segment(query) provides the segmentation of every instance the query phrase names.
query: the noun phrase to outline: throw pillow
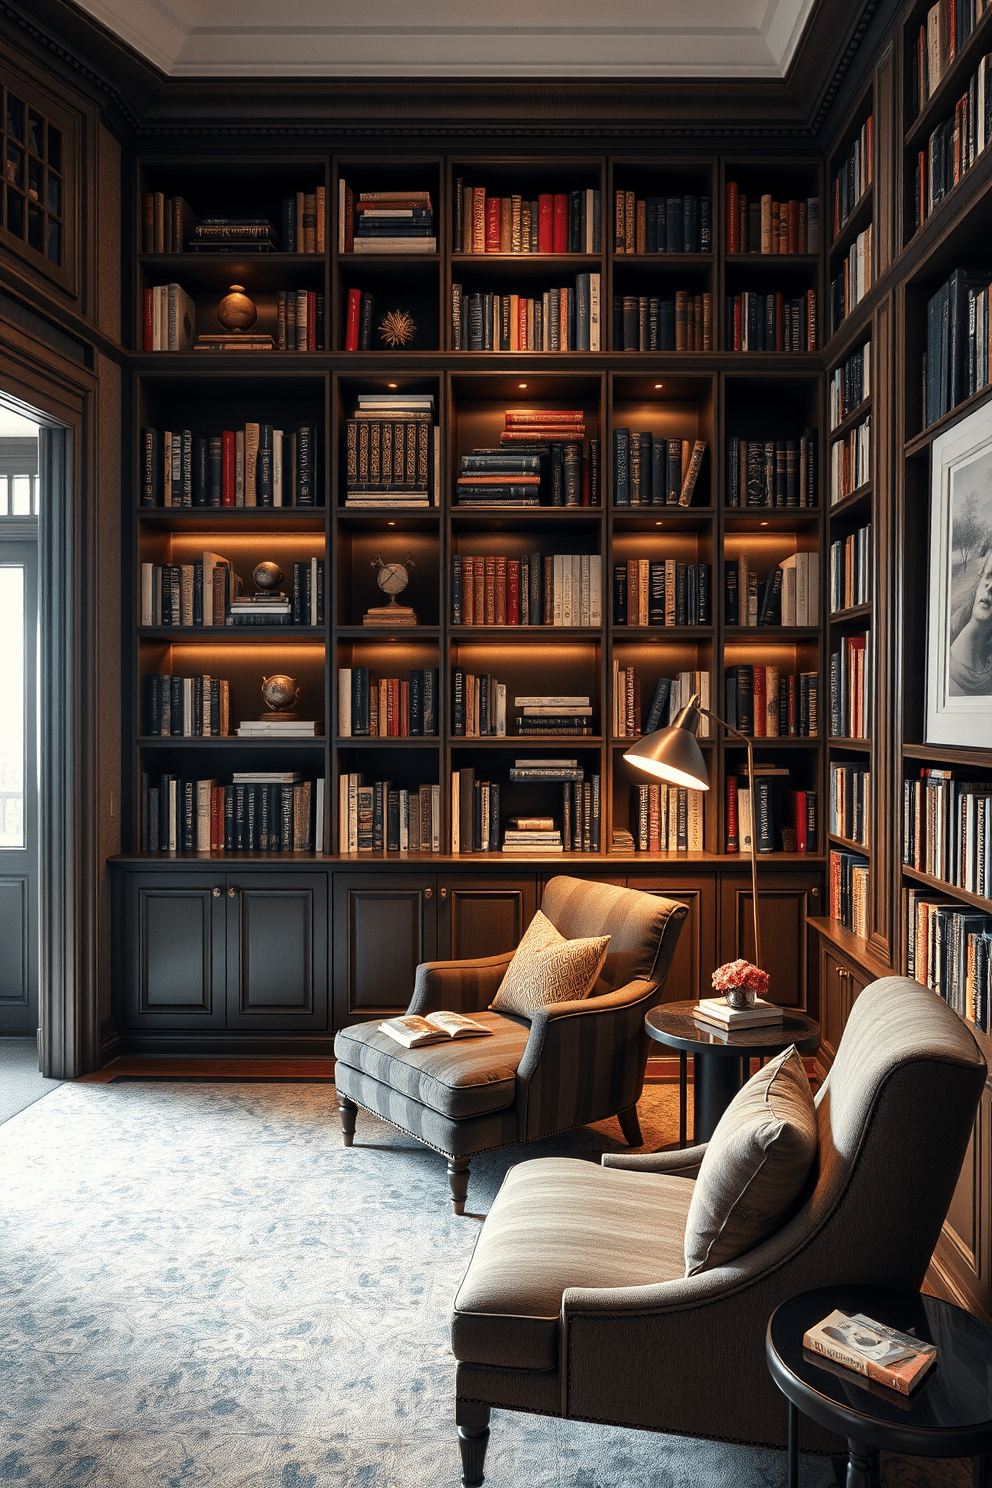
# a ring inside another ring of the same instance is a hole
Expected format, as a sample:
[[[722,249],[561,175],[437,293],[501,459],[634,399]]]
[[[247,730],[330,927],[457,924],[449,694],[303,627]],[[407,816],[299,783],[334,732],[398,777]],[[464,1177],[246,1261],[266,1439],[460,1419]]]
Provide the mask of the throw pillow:
[[[610,936],[566,940],[539,910],[521,940],[491,1005],[492,1010],[529,1016],[532,1012],[549,1004],[582,999],[589,995],[598,977],[605,958]]]
[[[817,1152],[818,1128],[812,1094],[800,1055],[794,1045],[769,1062],[737,1093],[718,1123],[701,1162],[687,1218],[684,1245],[687,1277],[723,1264],[748,1251],[780,1227],[805,1184]]]

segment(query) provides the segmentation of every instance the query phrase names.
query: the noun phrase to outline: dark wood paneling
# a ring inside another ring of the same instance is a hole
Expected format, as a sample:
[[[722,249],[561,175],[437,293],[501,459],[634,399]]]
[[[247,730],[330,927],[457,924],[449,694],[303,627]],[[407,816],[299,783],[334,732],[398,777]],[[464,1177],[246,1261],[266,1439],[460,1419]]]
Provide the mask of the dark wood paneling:
[[[850,963],[838,956],[821,941],[819,989],[819,1019],[821,1026],[821,1045],[819,1053],[819,1061],[824,1074],[833,1061],[848,1017],[854,1002],[870,979]]]
[[[949,1284],[952,1296],[987,1318],[992,1318],[992,1227],[989,1222],[991,1177],[989,1170],[990,1140],[992,1136],[992,1094],[986,1085],[960,1176],[934,1257],[935,1266]]]
[[[127,1025],[155,1027],[173,1026],[224,1027],[226,966],[224,927],[223,875],[188,874],[182,875],[131,874],[125,882],[125,982],[122,1014]]]
[[[665,989],[664,1001],[677,1001],[712,995],[711,976],[715,968],[716,932],[716,876],[692,878],[665,877],[659,876],[629,877],[628,886],[685,904],[689,912],[683,924]]]
[[[436,958],[436,881],[433,875],[384,873],[372,876],[335,874],[333,896],[334,991],[334,1024],[337,1028],[364,1018],[395,1014],[406,1009],[412,994],[417,964]]]
[[[876,496],[873,516],[874,618],[872,630],[872,662],[874,670],[871,695],[874,715],[870,725],[873,738],[869,838],[872,845],[872,870],[869,876],[869,946],[881,961],[892,962],[896,916],[892,876],[901,857],[900,843],[888,824],[901,821],[901,772],[896,771],[891,746],[898,727],[898,697],[894,659],[896,627],[887,619],[895,613],[894,556],[899,539],[892,517],[892,501],[880,497],[892,490],[897,463],[894,393],[896,378],[895,319],[891,296],[877,307],[872,348],[873,414],[873,477]]]
[[[759,879],[759,905],[763,967],[770,975],[769,999],[785,1006],[806,1009],[813,975],[806,919],[817,911],[822,891],[820,876],[811,873],[782,875],[772,881]],[[719,941],[721,963],[741,957],[754,961],[753,901],[750,878],[728,876],[721,881]]]
[[[228,934],[228,1027],[326,1028],[328,1016],[327,875],[290,872],[284,875],[230,875],[228,883],[236,892],[227,898]]]
[[[536,909],[536,876],[517,880],[453,879],[439,881],[439,918],[438,955],[454,959],[468,959],[494,955],[516,948]]]

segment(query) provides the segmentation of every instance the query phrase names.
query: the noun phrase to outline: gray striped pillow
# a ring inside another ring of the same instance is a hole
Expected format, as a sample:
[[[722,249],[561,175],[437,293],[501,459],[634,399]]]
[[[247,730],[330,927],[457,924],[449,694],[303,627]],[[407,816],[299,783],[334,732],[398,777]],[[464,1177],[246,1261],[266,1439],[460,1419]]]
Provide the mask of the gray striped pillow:
[[[749,1250],[780,1227],[803,1188],[817,1152],[818,1130],[812,1094],[800,1055],[794,1045],[769,1062],[738,1092],[718,1123],[700,1165],[686,1223],[684,1250],[687,1276],[722,1265]]]

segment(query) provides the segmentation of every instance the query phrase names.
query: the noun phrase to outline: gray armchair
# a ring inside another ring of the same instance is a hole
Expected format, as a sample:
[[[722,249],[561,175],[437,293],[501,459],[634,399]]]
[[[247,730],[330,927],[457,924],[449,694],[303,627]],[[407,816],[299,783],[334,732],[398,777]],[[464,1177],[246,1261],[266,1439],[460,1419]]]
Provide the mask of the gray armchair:
[[[605,1154],[602,1166],[570,1159],[540,1159],[511,1168],[492,1207],[455,1302],[451,1342],[457,1361],[457,1414],[465,1485],[480,1484],[491,1407],[767,1446],[785,1446],[786,1407],[763,1362],[766,1320],[781,1301],[813,1287],[845,1282],[920,1288],[953,1193],[986,1077],[986,1062],[965,1025],[939,998],[913,981],[891,976],[868,987],[856,1001],[830,1072],[815,1099],[819,1150],[804,1200],[782,1228],[734,1261],[685,1278],[682,1237],[703,1147],[653,1155]],[[804,1419],[803,1446],[829,1450],[838,1442]]]
[[[446,1155],[454,1212],[463,1214],[472,1155],[525,1142],[616,1115],[630,1145],[642,1143],[635,1107],[642,1090],[648,1047],[643,1016],[661,1000],[686,906],[635,890],[559,876],[547,885],[540,909],[566,939],[610,935],[606,959],[589,998],[550,1005],[527,1017],[487,1011],[514,953],[477,960],[425,963],[418,967],[409,1013],[422,1015],[442,1009],[464,1013],[491,1027],[493,1036],[407,1050],[369,1024],[351,1026],[337,1033],[335,1078],[345,1146],[353,1143],[358,1106],[376,1115]]]

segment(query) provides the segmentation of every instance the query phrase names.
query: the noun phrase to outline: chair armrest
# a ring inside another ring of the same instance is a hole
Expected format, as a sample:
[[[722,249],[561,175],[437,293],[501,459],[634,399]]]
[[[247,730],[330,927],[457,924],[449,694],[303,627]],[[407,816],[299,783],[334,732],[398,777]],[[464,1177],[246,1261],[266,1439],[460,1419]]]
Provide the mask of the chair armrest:
[[[639,1026],[643,1024],[643,1014],[656,988],[655,981],[639,979],[608,993],[580,1000],[552,1004],[535,1010],[531,1015],[531,1032],[518,1071],[518,1080],[528,1080],[533,1074],[539,1061],[550,1060],[560,1057],[569,1039],[577,1035],[590,1019],[603,1016],[617,1015]]]
[[[417,967],[413,997],[407,1010],[409,1014],[424,1016],[431,1012],[445,1010],[469,1015],[483,1011],[495,995],[514,953],[510,951],[493,957],[452,961],[422,963]]]
[[[695,1178],[708,1144],[703,1143],[686,1149],[645,1154],[605,1153],[600,1157],[603,1167]]]

